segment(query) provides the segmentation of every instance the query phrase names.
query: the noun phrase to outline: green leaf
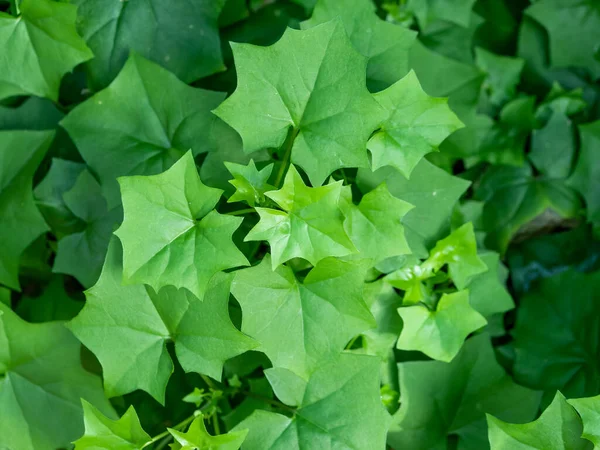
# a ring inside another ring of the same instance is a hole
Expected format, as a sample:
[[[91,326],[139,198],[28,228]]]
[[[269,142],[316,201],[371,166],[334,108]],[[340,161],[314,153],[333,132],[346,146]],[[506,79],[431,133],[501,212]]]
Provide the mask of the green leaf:
[[[451,22],[464,27],[468,27],[469,25],[472,10],[476,0],[408,0],[407,9],[414,14],[417,18],[420,28],[427,28],[429,24],[439,20]]]
[[[117,177],[125,175],[152,175],[166,170],[186,152],[191,149],[194,155],[217,149],[221,142],[229,143],[233,131],[210,112],[223,98],[225,94],[189,87],[168,71],[136,54],[132,53],[122,70],[110,86],[77,106],[60,123],[67,130],[92,172],[96,174],[111,208],[119,203]]]
[[[397,311],[402,303],[402,299],[395,291],[393,287],[382,279],[364,285],[364,297],[377,323],[377,327],[374,329],[367,330],[362,333],[363,341],[363,346],[366,353],[378,356],[383,359],[388,357],[390,349],[392,349],[402,329],[402,321]]]
[[[31,322],[38,323],[59,320],[69,320],[76,316],[84,305],[83,302],[76,301],[69,297],[64,288],[64,280],[62,276],[54,276],[48,285],[40,296],[36,297],[23,296],[20,300],[15,311],[25,320]]]
[[[447,235],[450,228],[450,217],[455,204],[468,187],[470,183],[457,177],[452,176],[423,159],[416,167],[411,175],[410,179],[407,179],[394,169],[389,167],[382,168],[373,173],[367,170],[358,170],[357,183],[362,192],[368,192],[383,182],[385,182],[391,194],[415,206],[402,220],[405,227],[407,240],[411,249],[415,255],[421,258],[426,258],[429,254],[428,249],[439,239]]]
[[[373,171],[388,164],[399,170],[405,177],[409,178],[413,169],[424,155],[433,151],[437,151],[439,146],[451,133],[464,126],[458,118],[450,109],[447,104],[447,99],[430,97],[423,91],[415,74],[413,71],[387,89],[374,95],[374,97],[388,114],[388,118],[382,123],[381,129],[374,134],[369,140],[367,146],[372,155],[372,165]]]
[[[567,400],[575,409],[583,421],[583,430],[582,437],[591,441],[597,449],[600,445],[600,396],[594,396],[596,397],[573,399]]]
[[[336,18],[340,18],[353,45],[358,51],[368,59],[367,70],[367,85],[371,91],[378,91],[386,88],[405,75],[409,70],[409,50],[415,42],[416,32],[382,20],[375,14],[375,6],[370,0],[353,0],[342,2],[334,0],[318,0],[310,19],[301,23],[302,29],[307,29]]]
[[[3,57],[0,61],[0,99],[21,95],[33,95],[58,100],[59,88],[62,77],[76,66],[94,56],[83,40],[76,32],[75,25],[77,15],[75,6],[63,3],[46,0],[24,0],[18,3],[21,15],[16,18],[4,13],[0,13],[0,45],[3,49]]]
[[[273,164],[269,164],[259,171],[256,166],[253,160],[250,160],[249,164],[245,166],[244,165],[228,162],[224,163],[227,169],[235,178],[229,181],[236,189],[235,193],[229,198],[228,202],[235,202],[244,201],[251,206],[259,205],[265,203],[265,192],[275,189],[274,187],[268,184],[268,180],[271,175],[273,168]]]
[[[11,292],[8,288],[0,287],[0,302],[9,307],[11,306]]]
[[[554,112],[544,127],[538,130],[534,130],[532,134],[531,150],[528,156],[533,165],[543,174],[553,178],[566,178],[571,172],[576,150],[576,141],[575,130],[573,129],[572,122],[566,115],[560,112]]]
[[[544,450],[548,449],[565,450],[582,450],[591,449],[590,443],[581,438],[582,428],[581,420],[572,406],[568,404],[565,397],[558,391],[553,401],[537,420],[524,424],[507,423],[490,415],[487,416],[489,431],[489,439],[492,450],[530,450],[535,449]]]
[[[165,388],[173,368],[166,345],[169,340],[175,342],[175,350],[179,361],[184,370],[198,372],[220,379],[224,361],[252,348],[255,344],[248,338],[235,329],[227,313],[227,308],[231,275],[220,274],[212,279],[203,300],[199,299],[185,289],[176,290],[172,285],[157,292],[144,285],[122,285],[122,253],[119,241],[112,239],[102,274],[97,284],[86,292],[87,303],[81,313],[71,322],[70,327],[78,338],[96,355],[103,367],[105,390],[109,397],[120,395],[139,389],[146,391],[160,402],[164,402]]]
[[[597,295],[600,284],[600,272],[589,274],[582,274],[571,269],[548,278],[542,279],[538,287],[520,299],[520,306],[517,312],[516,324],[512,332],[516,357],[514,365],[514,374],[517,381],[523,384],[546,390],[560,390],[568,397],[582,397],[596,394],[600,388],[600,366],[598,362],[600,356],[596,343],[599,339],[600,317]]]
[[[133,406],[129,407],[122,417],[117,420],[113,420],[107,417],[92,405],[82,399],[84,416],[85,430],[85,434],[74,442],[75,446],[75,450],[93,450],[100,449],[123,450],[137,450],[142,448],[152,439],[142,428],[136,412]]]
[[[173,448],[185,450],[238,450],[246,438],[247,430],[231,432],[215,436],[211,436],[206,429],[203,416],[200,414],[193,421],[187,431],[184,433],[168,427],[169,433],[174,437],[179,446]]]
[[[164,286],[185,287],[201,299],[210,279],[215,273],[237,266],[248,265],[248,261],[232,241],[232,235],[242,222],[243,218],[218,214],[214,209],[223,191],[205,186],[198,175],[192,154],[188,152],[168,170],[161,174],[150,176],[133,176],[120,178],[124,211],[124,222],[115,233],[122,242],[124,250],[124,279],[126,283],[146,283],[157,291]]]
[[[350,205],[345,211],[344,229],[361,255],[374,261],[378,262],[389,257],[406,254],[411,252],[405,237],[404,228],[400,220],[414,207],[404,201],[397,198],[392,195],[385,184],[381,185],[363,196],[358,206]]]
[[[597,162],[598,149],[600,145],[600,119],[598,121],[580,126],[581,145],[580,152],[575,169],[568,182],[572,186],[579,191],[585,200],[587,208],[587,216],[589,221],[597,224],[600,223],[600,189],[597,182],[600,176],[599,164]]]
[[[296,450],[308,448],[371,449],[384,448],[389,421],[389,416],[381,403],[379,389],[379,359],[371,356],[348,354],[341,354],[336,358],[322,365],[310,376],[302,402],[292,418],[274,412],[256,411],[233,430],[248,428],[249,432],[244,445],[244,450]]]
[[[350,339],[361,332],[374,326],[374,320],[362,297],[363,283],[368,261],[344,261],[334,258],[324,259],[313,268],[301,283],[288,266],[282,266],[272,269],[268,255],[260,264],[237,272],[232,287],[232,293],[241,305],[243,316],[242,331],[257,341],[260,345],[257,350],[264,352],[276,368],[287,368],[306,380],[310,373],[318,367],[322,361],[329,359],[341,352]]]
[[[542,0],[536,2],[526,10],[526,14],[532,17],[544,26],[548,33],[551,65],[556,68],[586,67],[596,80],[600,75],[600,62],[594,58],[600,36],[600,5],[592,0],[586,0],[578,2],[574,2],[567,0]]]
[[[12,107],[0,106],[0,130],[48,130],[56,128],[58,123],[64,116],[54,103],[48,99],[37,97],[28,97],[22,104],[17,107]]]
[[[335,20],[304,31],[287,29],[280,41],[268,48],[236,43],[233,48],[238,80],[236,91],[216,109],[215,113],[238,131],[242,138],[245,152],[249,153],[266,148],[280,148],[290,133],[291,161],[304,169],[314,186],[320,185],[334,170],[345,167],[367,167],[368,161],[365,146],[370,135],[384,118],[384,112],[368,92],[365,83],[366,59],[354,50],[340,21]]]
[[[497,55],[477,46],[475,49],[476,61],[477,66],[486,74],[486,79],[483,84],[482,89],[484,94],[489,102],[494,106],[501,106],[514,97],[520,80],[520,76],[525,63],[524,59]]]
[[[447,362],[452,361],[459,351],[466,337],[473,332],[485,326],[488,322],[469,304],[469,291],[461,291],[451,294],[443,294],[434,312],[424,305],[418,305],[407,307],[402,307],[398,309],[404,325],[396,347],[403,350],[417,350],[422,352],[434,359]]]
[[[459,354],[449,363],[438,361],[412,361],[399,363],[399,378],[402,401],[388,436],[388,443],[395,449],[428,450],[434,448],[446,449],[449,436],[453,436],[457,448],[467,450],[483,450],[489,448],[485,418],[486,413],[492,414],[504,420],[519,422],[532,420],[537,412],[540,394],[515,384],[496,361],[494,351],[486,333],[468,339]]]
[[[0,240],[2,247],[0,254],[0,283],[16,290],[20,289],[18,277],[19,258],[23,252],[34,240],[48,229],[41,214],[35,204],[32,190],[33,176],[50,145],[55,133],[51,131],[0,131],[0,215],[3,219],[0,223]]]
[[[559,222],[564,218],[576,217],[579,213],[580,207],[580,201],[575,192],[568,187],[560,180],[534,176],[529,165],[518,167],[498,165],[490,167],[481,179],[481,183],[476,193],[476,198],[486,202],[484,207],[483,218],[484,225],[487,236],[485,242],[488,247],[504,253],[514,235],[519,232],[528,233],[526,226],[534,219],[544,227]],[[537,225],[534,221],[531,226]]]
[[[344,256],[356,252],[355,248],[344,230],[344,218],[338,204],[342,191],[342,181],[315,188],[306,186],[300,175],[292,164],[289,169],[282,188],[276,191],[269,191],[265,195],[276,202],[283,210],[256,208],[261,220],[246,236],[245,241],[267,240],[270,244],[273,268],[295,257],[304,258],[314,265],[328,256]]]
[[[4,304],[0,303],[0,417],[0,448],[30,450],[50,450],[66,447],[83,432],[83,418],[80,397],[99,407],[106,414],[114,414],[108,401],[104,398],[100,378],[87,372],[81,365],[79,341],[66,329],[63,322],[53,322],[41,324],[30,324],[22,320]]]
[[[188,83],[225,69],[222,58],[217,24],[217,20],[225,2],[221,0],[183,1],[172,4],[153,2],[124,1],[107,4],[101,0],[74,0],[74,4],[78,6],[78,28],[95,56],[86,66],[91,85],[96,89],[105,87],[112,81],[123,66],[129,54],[136,52],[171,71],[184,82]]]
[[[472,307],[479,313],[487,319],[496,314],[503,313],[514,308],[515,304],[505,285],[508,277],[508,271],[500,260],[499,254],[492,252],[488,252],[478,255],[488,269],[485,272],[475,275],[468,281],[464,287],[469,290],[469,300]]]
[[[101,187],[87,169],[80,173],[71,189],[62,195],[65,207],[83,224],[84,228],[80,231],[62,237],[59,241],[53,268],[53,272],[73,275],[85,288],[90,287],[95,284],[100,274],[110,239],[114,228],[122,220],[122,212],[119,206],[108,211],[107,203],[101,191]]]

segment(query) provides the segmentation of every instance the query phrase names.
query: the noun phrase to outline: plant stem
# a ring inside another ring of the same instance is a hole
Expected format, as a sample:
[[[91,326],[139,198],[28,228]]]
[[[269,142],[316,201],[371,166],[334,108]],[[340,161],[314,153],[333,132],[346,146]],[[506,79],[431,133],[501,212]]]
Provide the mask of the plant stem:
[[[215,435],[219,435],[220,433],[220,428],[219,426],[217,414],[213,414],[212,417],[212,422]]]
[[[169,437],[169,441],[170,439],[171,433],[167,430],[159,434],[154,437],[141,448],[144,448],[164,438]],[[183,428],[194,420],[196,416],[196,411],[191,416],[185,419],[181,422],[170,428],[177,429]]]
[[[225,214],[234,216],[243,215],[249,213],[255,212],[255,209],[253,208],[247,208],[239,210],[225,213]]]
[[[203,381],[207,384],[210,389],[214,390],[218,390],[216,385],[214,383],[208,376],[201,374],[200,375]]]
[[[283,159],[280,167],[274,184],[277,188],[281,187],[284,177],[290,162],[291,156],[291,152],[295,139],[298,134],[299,130],[294,128],[290,136],[289,135],[284,144],[285,151]]]

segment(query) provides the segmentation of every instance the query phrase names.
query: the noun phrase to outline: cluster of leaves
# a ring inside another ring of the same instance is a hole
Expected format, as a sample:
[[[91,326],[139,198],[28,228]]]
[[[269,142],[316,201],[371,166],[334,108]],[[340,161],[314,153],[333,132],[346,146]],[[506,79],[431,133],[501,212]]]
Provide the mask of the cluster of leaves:
[[[0,448],[9,450],[98,449],[373,449],[584,449],[600,447],[600,270],[600,8],[596,1],[418,0],[204,0],[187,2],[0,0],[0,361]]]

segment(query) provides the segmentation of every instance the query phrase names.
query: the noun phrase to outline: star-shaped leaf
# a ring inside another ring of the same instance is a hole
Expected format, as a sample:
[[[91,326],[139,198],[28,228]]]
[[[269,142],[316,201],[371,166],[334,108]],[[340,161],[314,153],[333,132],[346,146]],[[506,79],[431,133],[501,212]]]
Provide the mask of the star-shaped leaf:
[[[398,308],[398,312],[402,318],[404,326],[398,340],[397,347],[403,350],[417,350],[422,352],[434,359],[447,362],[452,361],[459,351],[466,337],[473,332],[485,326],[488,322],[469,304],[469,291],[461,291],[451,294],[442,294],[434,312],[424,305],[418,305]]]
[[[0,218],[0,240],[2,247],[0,254],[0,283],[4,284],[13,289],[19,290],[18,270],[20,257],[24,250],[40,235],[48,229],[41,214],[35,204],[32,190],[33,176],[50,145],[55,133],[51,131],[0,131]]]
[[[490,104],[496,107],[500,107],[515,96],[521,73],[525,64],[525,59],[497,55],[477,46],[475,49],[476,61],[477,66],[487,75],[482,87],[483,96]]]
[[[228,162],[224,163],[227,169],[235,178],[229,181],[236,189],[235,193],[229,198],[228,202],[233,202],[244,201],[251,206],[259,205],[265,203],[265,192],[275,189],[274,187],[268,184],[268,180],[271,175],[273,168],[273,164],[269,164],[259,171],[256,166],[253,160],[250,160],[249,164],[245,166],[244,165]]]
[[[375,6],[370,0],[353,0],[342,2],[335,0],[319,0],[316,5],[309,20],[301,23],[302,29],[307,29],[336,18],[340,18],[354,47],[368,59],[367,70],[367,85],[371,91],[377,91],[388,87],[406,74],[409,69],[409,51],[416,39],[416,33],[412,30],[381,20],[375,12]]]
[[[232,235],[242,222],[243,218],[218,214],[213,210],[223,191],[205,186],[200,179],[190,151],[168,170],[161,174],[150,176],[134,176],[120,178],[124,211],[124,222],[115,233],[121,240],[124,250],[124,280],[128,283],[146,283],[158,291],[163,286],[185,287],[201,299],[210,278],[217,272],[237,266],[248,265],[248,261],[232,242]]]
[[[125,413],[117,420],[113,420],[107,417],[95,407],[82,399],[84,416],[85,434],[74,442],[75,446],[75,450],[92,450],[101,449],[124,450],[138,450],[142,448],[152,439],[142,428],[136,412],[133,406],[130,406]]]
[[[272,264],[274,268],[295,257],[304,258],[314,265],[324,258],[331,256],[343,256],[356,252],[355,248],[344,230],[344,219],[339,204],[342,188],[341,181],[314,188],[306,186],[294,166],[290,166],[282,188],[276,191],[269,191],[265,195],[276,202],[284,211],[266,208],[255,208],[260,217],[259,223],[246,235],[245,241],[267,240],[271,247]]]
[[[282,450],[312,448],[327,448],[345,450],[381,449],[385,447],[386,434],[390,419],[380,400],[380,359],[372,356],[342,353],[336,358],[318,367],[309,379],[300,405],[292,418],[277,413],[262,411],[256,411],[247,419],[238,425],[234,430],[249,429],[248,435],[244,443],[244,450]]]
[[[83,415],[80,398],[85,399],[98,407],[106,414],[115,415],[103,393],[100,378],[88,372],[82,367],[80,355],[81,346],[79,342],[65,326],[63,322],[51,322],[40,324],[30,324],[22,320],[8,307],[0,302],[0,418],[0,448],[26,450],[51,450],[70,447],[70,443],[83,433]]]
[[[173,365],[166,347],[167,341],[173,341],[178,359],[185,371],[199,372],[220,380],[224,361],[255,346],[252,340],[236,330],[230,320],[227,312],[231,275],[220,274],[212,279],[202,301],[188,291],[169,286],[157,292],[144,285],[122,285],[122,251],[118,240],[113,239],[110,244],[102,274],[96,285],[86,292],[87,303],[81,313],[71,322],[70,327],[78,338],[96,355],[103,367],[105,390],[110,397],[124,394],[140,388],[163,403],[167,382],[173,370]]]
[[[539,406],[540,395],[513,382],[496,360],[488,335],[481,334],[467,340],[458,355],[449,363],[438,361],[417,361],[403,362],[398,365],[402,401],[388,436],[388,444],[396,449],[427,450],[436,448],[446,449],[449,436],[453,436],[457,448],[479,450],[489,448],[485,418],[486,413],[492,414],[504,420],[516,422],[526,422],[534,418]]]
[[[421,28],[426,28],[431,24],[437,21],[446,21],[451,22],[466,28],[468,27],[471,17],[471,12],[476,0],[408,0],[407,9],[416,16]]]
[[[217,20],[226,1],[220,0],[179,1],[173,5],[160,2],[148,2],[132,0],[106,3],[101,0],[76,0],[72,3],[78,6],[78,28],[89,46],[93,50],[95,57],[86,64],[90,81],[95,89],[102,88],[109,84],[123,66],[130,52],[134,51],[161,65],[187,83],[225,69],[222,59]]]
[[[437,151],[439,146],[451,133],[464,126],[448,106],[447,98],[436,98],[428,96],[423,90],[414,72],[412,70],[409,74],[385,90],[376,94],[375,98],[388,114],[387,118],[382,124],[381,129],[372,136],[367,145],[372,155],[372,164],[373,170],[389,165],[399,170],[405,177],[409,178],[413,169],[424,155],[433,151]]]
[[[108,87],[77,106],[60,123],[66,129],[93,173],[97,175],[111,208],[119,203],[117,177],[127,175],[152,175],[166,170],[186,152],[191,149],[194,155],[218,149],[220,141],[227,141],[234,132],[210,112],[224,98],[224,94],[197,89],[186,85],[170,72],[136,54],[132,53],[118,76]]]
[[[335,20],[304,31],[287,29],[280,41],[269,47],[261,47],[245,44],[237,44],[232,47],[239,80],[235,92],[216,109],[215,113],[238,131],[242,138],[245,151],[249,153],[265,148],[280,148],[290,133],[291,145],[291,161],[304,169],[314,186],[320,185],[334,170],[345,167],[366,167],[368,163],[365,147],[366,141],[384,117],[383,111],[369,93],[365,85],[366,59],[353,48],[340,21]]]
[[[259,265],[237,272],[232,288],[232,293],[241,305],[243,316],[242,331],[255,339],[261,345],[258,349],[267,355],[275,367],[288,369],[306,379],[309,373],[317,367],[319,362],[331,358],[341,351],[352,337],[375,325],[374,320],[362,297],[363,282],[367,266],[365,261],[348,262],[333,258],[323,260],[300,282],[289,267],[281,266],[273,270],[268,256]]]
[[[172,450],[238,450],[241,446],[247,434],[247,430],[233,431],[228,433],[212,436],[208,432],[204,423],[204,418],[201,414],[193,420],[186,433],[169,428],[168,431],[174,438],[179,445],[172,446]]]
[[[596,448],[600,447],[600,396],[596,396],[594,397],[574,399],[569,399],[567,402],[573,406],[581,418],[583,423],[583,430],[582,437],[591,441]]]
[[[489,431],[489,439],[492,450],[544,450],[548,449],[563,450],[590,450],[590,443],[581,438],[582,430],[582,423],[574,408],[568,404],[565,398],[561,393],[557,392],[552,403],[546,409],[538,419],[530,423],[520,424],[507,423],[491,415],[487,415]]]
[[[597,161],[600,142],[600,120],[579,127],[581,139],[581,145],[579,157],[574,171],[569,179],[569,184],[579,191],[586,201],[587,213],[588,220],[596,224],[600,224],[600,188],[597,181],[600,177],[600,169]]]
[[[62,77],[80,63],[94,56],[81,37],[77,34],[75,26],[77,14],[75,5],[47,0],[23,0],[19,5],[21,15],[16,18],[4,13],[0,13],[0,45],[3,49],[3,56],[0,60],[0,99],[21,95],[33,95],[58,100],[59,87]]]

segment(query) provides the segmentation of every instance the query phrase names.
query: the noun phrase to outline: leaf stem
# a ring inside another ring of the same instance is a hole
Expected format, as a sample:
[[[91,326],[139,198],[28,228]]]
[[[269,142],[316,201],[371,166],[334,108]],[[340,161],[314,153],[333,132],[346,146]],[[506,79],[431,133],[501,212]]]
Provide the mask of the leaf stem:
[[[217,387],[213,381],[207,376],[202,374],[200,374],[200,375],[202,379],[208,386],[208,387],[214,391],[214,390],[218,390]]]
[[[141,447],[144,448],[166,437],[170,437],[171,436],[170,432],[167,430],[155,436],[148,442]],[[176,425],[169,428],[178,429],[183,428],[190,423],[195,419],[197,410],[193,414]]]
[[[253,208],[247,208],[239,210],[225,213],[225,214],[234,216],[243,215],[249,213],[255,212],[255,209]]]
[[[212,422],[215,435],[217,435],[221,434],[220,431],[220,426],[219,426],[217,414],[213,414],[212,417]]]
[[[291,157],[291,152],[295,139],[299,132],[299,129],[294,128],[292,132],[288,137],[284,145],[285,150],[283,159],[280,167],[274,184],[277,188],[281,187],[285,174],[289,166]]]

